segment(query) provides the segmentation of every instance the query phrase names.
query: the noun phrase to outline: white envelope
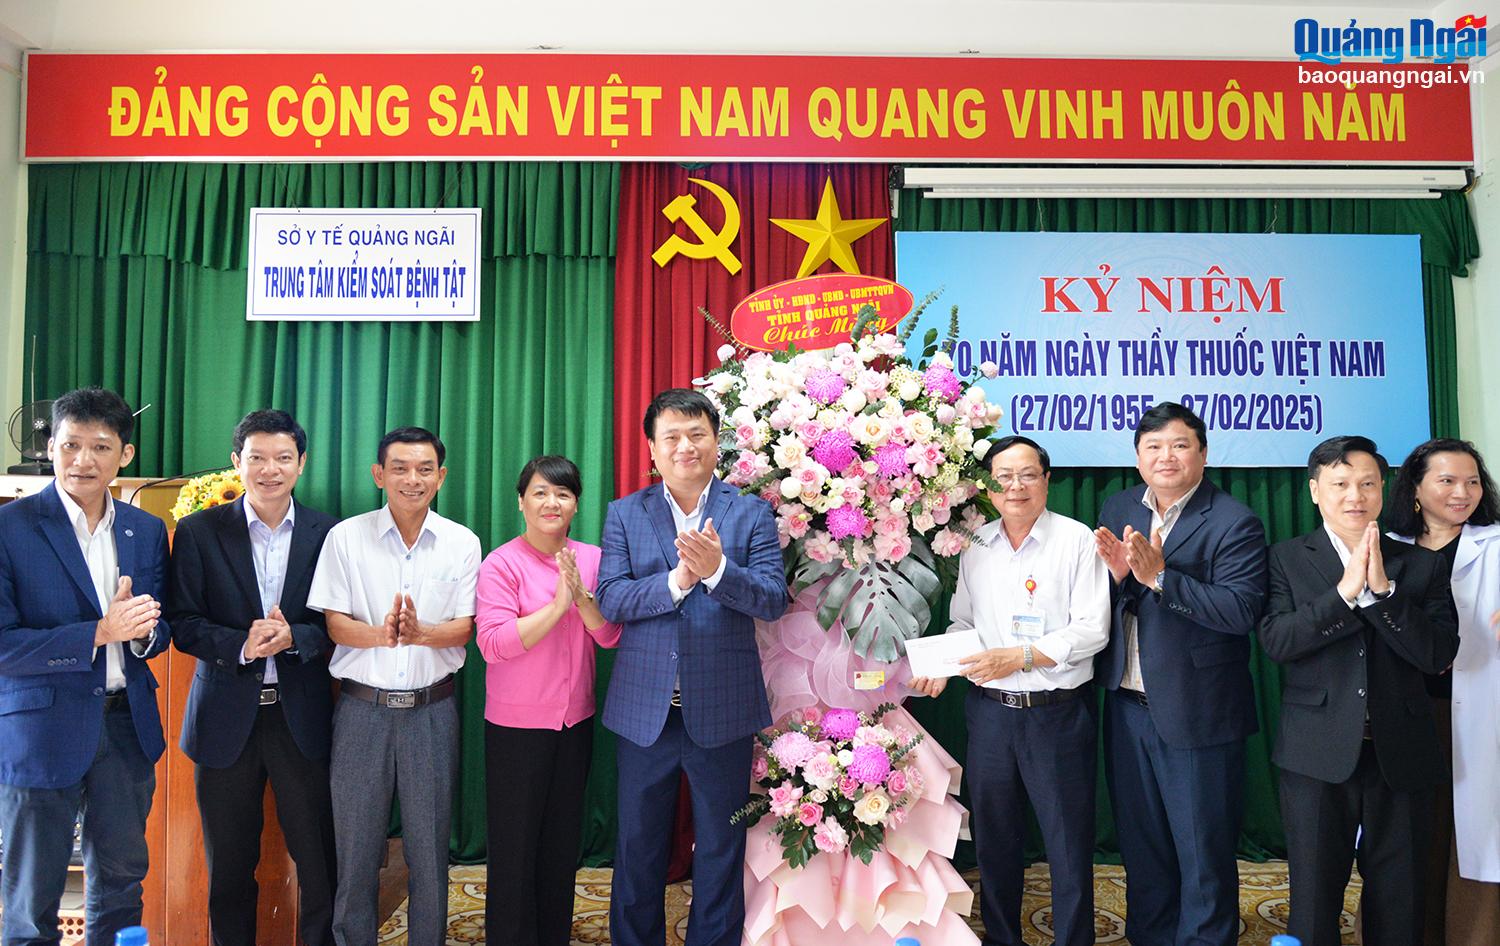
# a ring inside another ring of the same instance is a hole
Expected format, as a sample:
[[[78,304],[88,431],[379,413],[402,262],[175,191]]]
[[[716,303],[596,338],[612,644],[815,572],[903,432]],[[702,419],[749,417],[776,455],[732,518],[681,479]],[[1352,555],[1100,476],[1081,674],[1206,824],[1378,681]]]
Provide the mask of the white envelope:
[[[986,649],[977,630],[972,629],[906,641],[905,645],[912,675],[916,677],[943,678],[962,674],[963,668],[959,659],[976,654]]]

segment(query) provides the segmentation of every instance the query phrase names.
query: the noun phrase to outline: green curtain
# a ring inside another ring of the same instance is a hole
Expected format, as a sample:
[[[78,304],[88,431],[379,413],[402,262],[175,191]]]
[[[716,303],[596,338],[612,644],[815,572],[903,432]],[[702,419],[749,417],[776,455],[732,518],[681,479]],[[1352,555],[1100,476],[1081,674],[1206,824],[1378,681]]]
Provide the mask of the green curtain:
[[[1467,275],[1467,265],[1479,255],[1477,237],[1464,195],[1446,191],[1439,200],[986,199],[934,200],[903,190],[894,227],[901,231],[945,231],[1416,234],[1420,236],[1432,430],[1435,436],[1458,436],[1457,378],[1452,277]],[[1279,816],[1274,769],[1270,761],[1270,740],[1279,719],[1280,671],[1254,644],[1251,668],[1261,729],[1248,740],[1245,820],[1239,846],[1242,857],[1284,856],[1285,840]],[[1284,468],[1211,470],[1208,478],[1251,507],[1264,521],[1269,542],[1275,543],[1310,531],[1319,520],[1307,494],[1305,471]],[[1048,508],[1094,525],[1104,497],[1140,481],[1134,469],[1078,468],[1054,472]],[[966,685],[950,687],[939,700],[913,700],[915,714],[961,762],[967,749],[962,700]],[[1113,821],[1100,760],[1097,849],[1102,859],[1118,860]],[[941,632],[946,622],[946,602],[928,632]],[[1033,825],[1030,847],[1034,855],[1040,845]],[[970,847],[960,852],[959,860],[973,859]]]
[[[609,164],[483,164],[415,163],[351,165],[35,165],[31,168],[26,331],[37,336],[38,391],[51,395],[90,382],[118,390],[135,406],[153,405],[141,416],[132,475],[161,476],[228,464],[230,431],[246,410],[273,405],[291,411],[309,432],[308,464],[298,499],[341,517],[367,511],[382,502],[369,473],[377,440],[388,428],[413,423],[436,431],[448,447],[448,476],[436,508],[475,531],[487,551],[518,534],[523,524],[513,497],[515,479],[526,460],[541,453],[567,454],[581,469],[584,492],[575,533],[596,542],[613,478],[611,399],[614,248],[619,168]],[[481,321],[474,323],[252,323],[245,321],[247,211],[252,207],[480,207],[483,211]],[[455,859],[482,860],[485,853],[483,734],[484,661],[472,646],[460,679],[462,760],[452,842]],[[589,807],[613,812],[613,765],[597,766]],[[612,818],[586,839],[585,851],[606,851],[613,841]]]

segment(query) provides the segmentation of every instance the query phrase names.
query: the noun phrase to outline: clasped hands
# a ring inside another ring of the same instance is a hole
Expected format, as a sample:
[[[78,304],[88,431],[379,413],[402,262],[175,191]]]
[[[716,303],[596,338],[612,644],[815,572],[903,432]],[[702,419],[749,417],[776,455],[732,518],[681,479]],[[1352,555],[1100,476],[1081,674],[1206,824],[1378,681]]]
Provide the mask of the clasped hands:
[[[431,646],[434,625],[420,622],[417,617],[416,606],[411,596],[398,593],[394,597],[392,609],[387,614],[381,627],[385,635],[384,646],[393,647],[400,645],[418,645]]]
[[[293,641],[290,624],[285,619],[278,605],[273,605],[268,616],[253,622],[249,629],[247,639],[243,649],[244,659],[246,663],[265,657],[270,657],[292,647]]]
[[[687,591],[700,581],[710,577],[718,570],[723,557],[721,538],[714,528],[711,518],[706,518],[701,530],[686,530],[678,534],[675,544],[679,557],[679,564],[673,571],[672,579],[677,588]]]
[[[589,593],[584,584],[577,566],[576,556],[571,549],[565,547],[553,555],[559,569],[559,577],[553,602],[564,609],[575,603],[583,606],[591,601]]]
[[[1154,587],[1157,577],[1165,567],[1162,538],[1159,529],[1153,529],[1149,538],[1128,524],[1124,529],[1121,537],[1117,538],[1108,528],[1102,526],[1095,530],[1096,546],[1099,555],[1105,562],[1115,583],[1123,582],[1127,575],[1132,575],[1143,585],[1149,588]]]
[[[1380,544],[1380,533],[1378,524],[1372,521],[1367,526],[1357,544],[1351,551],[1347,564],[1337,586],[1337,591],[1346,602],[1355,602],[1366,587],[1375,595],[1384,595],[1389,591],[1391,584],[1385,572]]]
[[[161,604],[149,594],[131,595],[132,579],[127,575],[119,578],[117,590],[104,615],[96,624],[95,646],[149,638],[161,614]]]

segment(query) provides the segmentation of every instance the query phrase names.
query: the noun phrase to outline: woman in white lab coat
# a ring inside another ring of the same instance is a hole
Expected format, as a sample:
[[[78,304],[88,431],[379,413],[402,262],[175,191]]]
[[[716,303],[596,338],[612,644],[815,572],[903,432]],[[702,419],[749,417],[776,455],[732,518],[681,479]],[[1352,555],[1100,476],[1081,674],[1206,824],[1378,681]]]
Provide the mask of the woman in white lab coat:
[[[1460,631],[1460,649],[1449,672],[1428,682],[1437,712],[1446,710],[1451,692],[1451,749],[1453,784],[1452,797],[1435,799],[1434,838],[1442,864],[1429,876],[1425,943],[1452,946],[1493,946],[1500,924],[1500,645],[1492,618],[1500,607],[1500,497],[1478,451],[1467,441],[1439,438],[1418,446],[1401,466],[1387,505],[1392,536],[1436,551],[1449,562]]]

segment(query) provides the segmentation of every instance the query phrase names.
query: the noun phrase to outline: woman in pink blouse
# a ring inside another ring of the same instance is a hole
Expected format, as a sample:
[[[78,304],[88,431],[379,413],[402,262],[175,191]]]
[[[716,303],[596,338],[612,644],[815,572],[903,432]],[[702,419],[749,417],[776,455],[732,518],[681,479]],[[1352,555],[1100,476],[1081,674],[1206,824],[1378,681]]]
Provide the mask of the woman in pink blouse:
[[[567,538],[581,492],[580,474],[574,463],[560,456],[542,456],[527,463],[516,485],[526,531],[490,554],[480,567],[477,590],[477,644],[488,665],[485,713],[488,838],[486,941],[511,946],[566,946],[571,940],[574,880],[581,832],[584,792],[592,749],[596,644],[613,648],[622,629],[602,618],[594,597],[601,549]]]

